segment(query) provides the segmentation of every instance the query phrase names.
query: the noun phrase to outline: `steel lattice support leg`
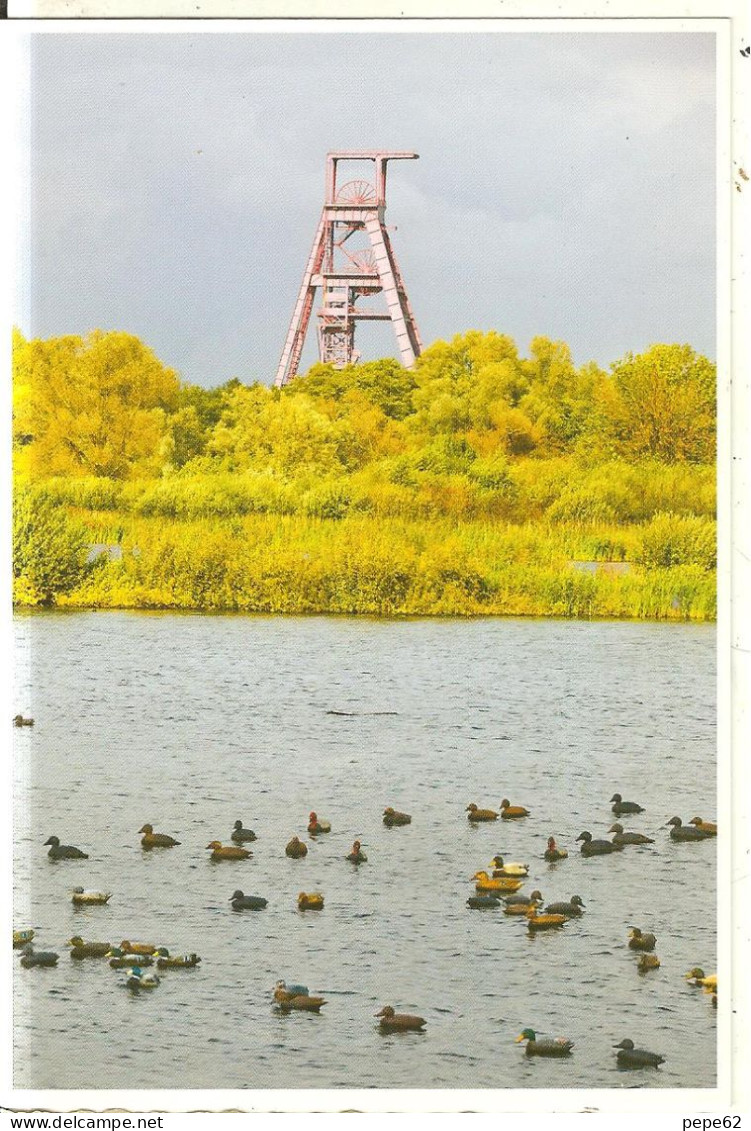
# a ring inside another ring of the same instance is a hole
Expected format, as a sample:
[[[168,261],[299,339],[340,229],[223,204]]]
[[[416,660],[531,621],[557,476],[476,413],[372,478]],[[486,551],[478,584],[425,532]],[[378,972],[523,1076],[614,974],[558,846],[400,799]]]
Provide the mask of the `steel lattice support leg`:
[[[303,278],[274,383],[275,387],[281,387],[292,377],[296,375],[308,327],[315,294],[315,287],[312,283],[313,276],[320,268],[325,250],[326,223],[324,210],[321,216]]]
[[[404,302],[405,296],[398,285],[398,268],[394,262],[383,223],[377,216],[366,221],[365,227],[369,235],[375,258],[378,273],[395,332],[402,363],[407,368],[411,368],[420,352],[420,345],[411,312]]]

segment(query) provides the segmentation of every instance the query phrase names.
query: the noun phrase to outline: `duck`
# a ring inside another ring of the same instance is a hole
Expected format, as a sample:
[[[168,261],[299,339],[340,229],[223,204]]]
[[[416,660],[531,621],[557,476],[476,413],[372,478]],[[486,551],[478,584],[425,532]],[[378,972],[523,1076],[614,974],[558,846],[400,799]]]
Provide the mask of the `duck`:
[[[536,905],[531,905],[528,909],[526,913],[528,928],[530,932],[562,927],[567,921],[567,917],[562,914],[538,914]]]
[[[367,861],[367,856],[361,849],[361,844],[359,840],[355,840],[353,844],[351,852],[347,856],[347,860],[354,864],[359,864]]]
[[[308,833],[313,836],[331,832],[331,824],[327,821],[319,819],[315,811],[311,811],[309,815],[309,822],[307,828]]]
[[[285,997],[290,998],[297,996],[309,997],[309,989],[306,985],[298,984],[287,984],[282,978],[275,983],[273,992],[274,1000],[278,1002],[282,1001]]]
[[[529,896],[523,894],[513,894],[501,897],[507,905],[515,905],[528,904],[532,902],[542,903],[543,899],[541,892],[536,888]]]
[[[264,909],[267,905],[268,901],[266,898],[258,896],[246,896],[242,891],[237,889],[230,898],[233,911]]]
[[[495,821],[498,817],[498,813],[490,809],[480,809],[475,803],[471,803],[465,811],[468,813],[468,820],[472,823]]]
[[[166,834],[154,833],[152,824],[144,824],[138,834],[142,834],[141,847],[147,850],[157,847],[171,847],[180,845],[181,842]]]
[[[573,895],[569,902],[556,902],[548,905],[544,908],[545,913],[556,914],[561,914],[568,918],[573,918],[581,916],[584,912],[585,905],[579,895]]]
[[[257,837],[254,831],[244,828],[241,820],[236,820],[231,835],[231,840],[237,844],[256,841]]]
[[[561,1057],[569,1055],[575,1043],[570,1039],[561,1037],[538,1040],[534,1030],[527,1028],[515,1039],[515,1043],[526,1042],[526,1056],[532,1056]]]
[[[494,878],[505,877],[518,878],[528,876],[529,870],[529,866],[525,864],[514,862],[505,863],[502,856],[496,855],[491,862],[491,866],[494,869],[492,874]]]
[[[25,717],[18,713],[13,719],[13,725],[16,727],[30,727],[34,726],[34,719],[30,717]]]
[[[18,949],[23,947],[32,942],[35,932],[33,929],[25,929],[27,930],[13,931],[13,949]]]
[[[286,846],[285,851],[286,855],[292,858],[298,859],[306,856],[308,852],[307,844],[299,840],[298,836],[293,836]]]
[[[609,800],[614,803],[611,810],[616,817],[626,814],[631,814],[640,813],[644,811],[643,807],[634,802],[624,801],[619,793],[615,793]]]
[[[509,800],[505,798],[501,802],[500,806],[502,819],[513,819],[525,817],[529,815],[529,811],[525,808],[521,806],[511,806]]]
[[[201,958],[195,953],[185,955],[175,956],[171,956],[167,948],[159,947],[155,953],[157,967],[163,969],[185,969],[194,968],[201,962]]]
[[[498,897],[490,894],[480,895],[470,896],[466,901],[466,905],[473,909],[495,909],[501,907],[501,902]]]
[[[701,817],[694,817],[689,822],[689,824],[697,828],[709,837],[717,836],[717,824],[713,822],[705,822]]]
[[[70,957],[74,959],[83,959],[89,957],[94,957],[98,958],[107,956],[112,948],[110,942],[85,942],[81,936],[75,935],[66,944],[71,948]]]
[[[656,1068],[666,1060],[663,1056],[643,1049],[636,1049],[632,1040],[624,1039],[619,1044],[612,1046],[620,1050],[617,1055],[617,1063],[619,1067],[632,1068],[652,1067]]]
[[[529,896],[521,896],[511,897],[515,900],[521,900],[521,902],[513,902],[507,899],[504,911],[504,915],[525,915],[530,908],[536,908],[542,903],[542,897],[539,891],[535,891]]]
[[[658,955],[644,953],[640,955],[637,965],[637,970],[641,973],[645,973],[651,970],[659,968],[661,964]]]
[[[43,846],[51,846],[47,856],[52,860],[67,859],[89,859],[88,854],[73,846],[61,845],[58,837],[50,836]]]
[[[112,969],[118,969],[138,967],[147,967],[153,965],[154,960],[151,956],[131,953],[125,953],[120,947],[113,947],[106,956],[110,959],[109,964]]]
[[[306,910],[321,910],[324,906],[324,898],[322,894],[317,892],[310,893],[300,892],[297,898],[298,909],[303,911]]]
[[[713,993],[717,993],[717,974],[705,975],[703,968],[695,967],[683,976],[694,986],[702,986],[706,992]]]
[[[253,855],[251,851],[240,846],[236,845],[223,846],[220,841],[212,841],[205,847],[212,850],[210,858],[211,861],[232,860],[244,860],[249,858]]]
[[[60,956],[54,952],[36,951],[31,942],[27,942],[21,952],[20,965],[26,968],[37,967],[47,967],[56,966]]]
[[[584,831],[577,837],[577,841],[583,841],[581,848],[581,853],[585,857],[608,854],[621,850],[623,846],[604,839],[593,840],[590,832]]]
[[[139,991],[143,989],[152,989],[158,987],[161,980],[158,975],[152,972],[144,973],[140,966],[134,966],[131,970],[125,982],[126,987],[132,990]]]
[[[548,862],[552,863],[568,858],[567,850],[558,848],[554,837],[549,837],[547,843],[547,847],[544,854],[544,859]]]
[[[708,835],[700,828],[695,826],[687,827],[682,825],[681,817],[673,816],[667,823],[668,826],[673,826],[669,834],[671,839],[678,842],[691,841],[696,841],[708,839]]]
[[[133,943],[128,940],[123,940],[120,944],[119,949],[125,954],[131,954],[152,956],[156,953],[157,947],[151,944],[137,943]]]
[[[476,891],[478,894],[496,892],[494,893],[507,892],[513,893],[523,886],[523,880],[519,879],[499,877],[494,879],[490,877],[486,871],[479,871],[471,878],[476,881]]]
[[[388,827],[407,825],[411,823],[412,819],[411,815],[396,811],[392,807],[388,807],[384,810],[383,817],[383,823]]]
[[[427,1024],[425,1019],[416,1015],[400,1014],[396,1013],[392,1006],[386,1005],[374,1016],[380,1019],[379,1026],[381,1031],[386,1033],[411,1031],[422,1032]]]
[[[112,893],[89,890],[79,886],[72,889],[72,895],[71,900],[74,905],[103,905],[107,904],[111,897]]]
[[[621,846],[630,845],[650,844],[655,843],[653,838],[649,838],[643,834],[634,832],[624,832],[623,827],[620,823],[616,822],[608,830],[609,833],[614,833],[613,839],[613,843]]]
[[[326,1002],[323,997],[310,995],[307,987],[301,986],[288,986],[282,981],[278,981],[275,987],[273,995],[274,1001],[282,1012],[293,1010],[313,1012],[317,1013]]]
[[[642,933],[639,927],[631,927],[628,947],[633,950],[646,951],[653,951],[656,944],[656,938],[654,934],[650,933]]]

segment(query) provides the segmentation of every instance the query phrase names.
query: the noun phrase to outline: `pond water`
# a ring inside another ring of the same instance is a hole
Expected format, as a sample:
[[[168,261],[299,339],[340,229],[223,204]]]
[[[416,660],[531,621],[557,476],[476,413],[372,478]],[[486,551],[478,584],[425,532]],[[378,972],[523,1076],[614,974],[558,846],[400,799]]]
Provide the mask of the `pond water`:
[[[715,841],[673,844],[664,825],[671,816],[715,818],[715,632],[712,626],[499,619],[384,621],[349,618],[275,618],[106,612],[21,615],[15,622],[19,671],[14,710],[33,715],[36,726],[15,731],[15,927],[36,930],[35,944],[62,954],[54,969],[16,969],[15,1085],[36,1088],[389,1088],[711,1087],[715,1084],[717,1010],[681,977],[693,964],[716,970]],[[497,854],[531,864],[525,892],[540,887],[546,903],[581,895],[587,912],[561,930],[530,937],[524,920],[466,908],[472,876]],[[168,971],[152,993],[131,994],[105,960],[69,960],[64,943],[74,934],[103,941],[142,940],[202,955],[196,970]],[[574,840],[583,829],[603,837],[613,820],[608,799],[617,791],[646,808],[622,824],[652,836],[656,843],[602,858],[583,859]],[[327,1000],[320,1015],[275,1013],[270,992],[278,978],[304,983]],[[237,818],[258,833],[250,861],[211,863],[205,845],[228,838]],[[567,1060],[528,1059],[514,1038],[526,1027],[576,1042]],[[619,1072],[612,1045],[626,1037],[667,1057],[660,1071]],[[386,1004],[427,1018],[425,1034],[381,1035],[373,1015]],[[656,933],[660,969],[641,976],[627,942],[631,924]],[[504,797],[531,810],[528,819],[469,826],[467,804],[497,808]],[[89,860],[51,862],[42,843],[52,834],[89,852]],[[145,822],[180,839],[177,849],[143,852],[138,831]],[[113,892],[108,906],[76,910],[69,897],[75,884]],[[237,888],[269,899],[263,912],[234,913],[228,899]],[[412,825],[387,830],[381,822],[386,804],[413,814]],[[325,894],[323,912],[298,912],[295,897],[302,890]],[[549,834],[569,850],[569,859],[552,866],[542,860]],[[283,851],[293,833],[309,842],[308,858],[294,862]],[[311,808],[333,828],[313,842],[305,832]],[[357,870],[345,860],[357,836],[369,861]]]

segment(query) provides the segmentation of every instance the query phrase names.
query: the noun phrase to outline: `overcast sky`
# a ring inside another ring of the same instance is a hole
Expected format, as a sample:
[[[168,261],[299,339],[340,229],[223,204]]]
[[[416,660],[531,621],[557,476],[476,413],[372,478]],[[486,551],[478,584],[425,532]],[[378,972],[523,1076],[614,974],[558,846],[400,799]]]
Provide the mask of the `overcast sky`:
[[[38,338],[115,328],[137,334],[186,380],[211,386],[233,377],[272,381],[322,204],[325,153],[332,148],[416,150],[421,160],[391,165],[387,219],[424,344],[474,328],[511,334],[525,355],[535,334],[568,341],[576,362],[609,362],[658,341],[685,342],[714,357],[715,88],[713,35],[672,33],[408,34],[196,34],[36,34],[31,41],[31,177],[28,296],[17,319],[24,333]],[[362,356],[396,356],[389,323],[357,328]],[[303,363],[316,359],[313,325]]]

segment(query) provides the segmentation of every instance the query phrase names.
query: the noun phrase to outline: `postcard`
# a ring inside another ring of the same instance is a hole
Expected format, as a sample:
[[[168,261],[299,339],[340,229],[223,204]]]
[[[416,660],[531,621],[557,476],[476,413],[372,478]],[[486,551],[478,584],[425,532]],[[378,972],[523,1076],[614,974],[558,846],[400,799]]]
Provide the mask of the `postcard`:
[[[742,1114],[749,982],[741,960],[748,838],[743,689],[748,676],[743,508],[747,502],[748,342],[737,311],[748,280],[740,255],[751,166],[734,109],[751,63],[737,15],[671,14],[662,18],[424,18],[322,18],[97,19],[40,5],[11,17],[3,44],[16,92],[8,215],[16,252],[7,312],[12,339],[12,481],[8,467],[8,650],[16,671],[5,709],[13,740],[7,793],[13,952],[6,957],[9,1043],[2,1106],[12,1111],[460,1111]]]

